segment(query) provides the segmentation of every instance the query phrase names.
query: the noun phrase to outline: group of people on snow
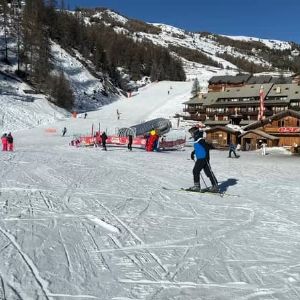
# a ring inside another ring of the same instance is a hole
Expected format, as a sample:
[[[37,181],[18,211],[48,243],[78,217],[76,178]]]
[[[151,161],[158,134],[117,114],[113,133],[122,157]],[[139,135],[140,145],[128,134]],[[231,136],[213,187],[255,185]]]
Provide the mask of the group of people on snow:
[[[13,137],[10,131],[8,134],[4,133],[1,138],[2,146],[2,151],[13,151],[14,146],[13,141]]]

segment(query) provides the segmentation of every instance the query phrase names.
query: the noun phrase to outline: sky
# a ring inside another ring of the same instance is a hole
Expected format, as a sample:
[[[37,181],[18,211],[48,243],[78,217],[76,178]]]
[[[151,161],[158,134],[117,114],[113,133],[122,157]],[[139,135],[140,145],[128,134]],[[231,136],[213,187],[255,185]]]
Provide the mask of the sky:
[[[299,20],[300,0],[213,0],[152,0],[148,1],[138,0],[67,0],[65,2],[71,10],[77,7],[103,7],[112,9],[127,17],[155,23],[163,23],[175,26],[190,31],[206,31],[219,34],[232,35],[243,35],[261,38],[276,39],[300,43]]]

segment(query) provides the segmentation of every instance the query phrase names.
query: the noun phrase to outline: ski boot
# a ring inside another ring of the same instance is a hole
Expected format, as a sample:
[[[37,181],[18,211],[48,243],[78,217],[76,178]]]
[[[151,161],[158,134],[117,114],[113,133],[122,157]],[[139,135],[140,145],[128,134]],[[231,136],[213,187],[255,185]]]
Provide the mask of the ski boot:
[[[201,192],[200,183],[194,183],[194,186],[191,187],[186,189],[186,191],[199,192]]]
[[[219,193],[220,191],[219,187],[217,185],[213,185],[212,187],[208,189],[209,192],[214,193]]]

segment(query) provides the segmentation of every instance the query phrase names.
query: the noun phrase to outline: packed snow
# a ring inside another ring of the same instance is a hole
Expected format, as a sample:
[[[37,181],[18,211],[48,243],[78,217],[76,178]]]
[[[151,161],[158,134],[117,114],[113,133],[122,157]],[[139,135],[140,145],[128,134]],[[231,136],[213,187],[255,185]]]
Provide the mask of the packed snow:
[[[142,149],[134,149],[131,153],[125,148],[108,146],[108,152],[97,148],[76,148],[68,145],[74,134],[89,134],[93,125],[112,133],[119,127],[128,126],[157,117],[171,117],[182,108],[181,104],[190,97],[192,82],[159,82],[144,87],[132,98],[123,98],[96,111],[88,112],[87,118],[70,118],[66,113],[40,124],[32,123],[29,129],[25,122],[22,130],[12,132],[15,139],[15,152],[1,152],[0,159],[1,180],[0,193],[0,299],[112,299],[117,300],[140,299],[248,299],[300,299],[299,252],[300,237],[299,228],[300,158],[289,154],[283,149],[267,149],[267,156],[262,156],[259,151],[242,152],[239,159],[229,159],[227,151],[211,151],[211,164],[225,196],[182,192],[179,188],[192,186],[192,170],[194,163],[190,159],[191,146],[181,151],[157,152],[146,152]],[[13,116],[26,119],[21,110],[16,108]],[[64,125],[68,130],[65,138],[60,135]],[[210,184],[203,173],[202,187]],[[121,113],[121,119],[117,120],[116,109]],[[44,110],[53,113],[44,102]]]

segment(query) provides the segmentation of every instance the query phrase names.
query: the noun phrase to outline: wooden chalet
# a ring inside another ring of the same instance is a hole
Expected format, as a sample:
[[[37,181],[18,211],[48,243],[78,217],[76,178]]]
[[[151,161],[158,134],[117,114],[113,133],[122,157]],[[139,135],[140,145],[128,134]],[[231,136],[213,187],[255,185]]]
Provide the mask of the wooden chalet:
[[[249,74],[240,74],[236,76],[231,76],[227,75],[223,76],[213,76],[208,82],[208,91],[211,92],[215,92],[222,91],[228,87],[240,87],[246,84],[246,83],[249,79],[252,76]]]
[[[285,147],[290,149],[294,152],[298,152],[300,144],[300,112],[288,109],[289,110],[282,111],[272,116],[248,125],[243,128],[246,132],[239,136],[241,139],[241,145],[243,150],[247,150],[247,145],[250,144],[252,149],[256,149],[260,141],[267,143],[268,147],[276,146]]]
[[[191,119],[197,121],[205,121],[206,117],[205,112],[205,110],[203,106],[204,99],[203,98],[203,94],[200,94],[183,103],[185,106],[183,110],[186,113],[188,113],[188,115],[184,115],[183,118],[184,119]]]
[[[253,76],[239,75],[241,76],[229,76],[230,78],[234,77],[236,80],[228,80],[228,76],[215,76],[209,82],[211,86],[211,91],[206,94],[191,99],[185,103],[184,111],[190,115],[183,118],[200,121],[210,128],[207,132],[207,137],[209,141],[222,147],[229,144],[229,140],[233,139],[233,142],[242,144],[242,149],[256,149],[258,144],[264,142],[269,146],[283,146],[295,149],[300,143],[300,83],[292,83],[292,78],[274,78],[270,76],[261,76],[257,77]],[[258,121],[260,102],[260,90],[263,89],[264,101],[264,117],[263,121]],[[246,132],[240,135],[232,132],[227,128],[227,124],[237,125],[241,126]],[[230,87],[226,84],[237,85]]]
[[[269,147],[278,146],[279,138],[269,134],[261,130],[257,129],[253,130],[250,130],[240,135],[239,137],[241,141],[241,150],[242,150],[246,151],[259,149],[260,145],[264,143]]]
[[[230,143],[230,141],[235,144],[239,143],[238,137],[240,133],[240,132],[229,127],[225,126],[216,126],[206,130],[206,140],[211,143],[217,148],[227,148]]]
[[[184,103],[185,105],[184,111],[189,112],[191,116],[186,118],[199,121],[200,120],[209,126],[222,126],[230,123],[243,126],[252,123],[258,119],[260,99],[260,90],[262,86],[265,95],[264,102],[264,113],[265,117],[269,117],[286,110],[291,109],[296,111],[300,111],[300,85],[291,83],[285,84],[268,83],[266,84],[253,84],[232,88],[227,88],[223,91],[219,92],[211,92],[202,96],[202,99],[194,98]]]

